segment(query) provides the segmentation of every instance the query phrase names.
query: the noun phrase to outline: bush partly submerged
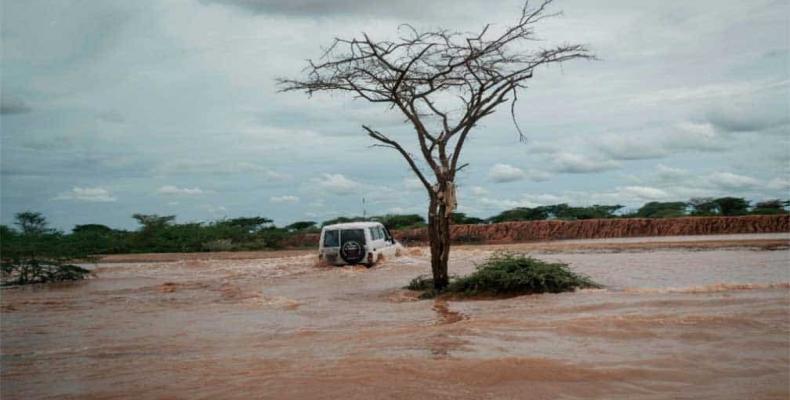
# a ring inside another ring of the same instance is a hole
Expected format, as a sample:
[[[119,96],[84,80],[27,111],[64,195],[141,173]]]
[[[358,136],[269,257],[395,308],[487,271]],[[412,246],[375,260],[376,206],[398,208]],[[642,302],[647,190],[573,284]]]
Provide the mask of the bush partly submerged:
[[[406,288],[410,290],[423,291],[421,298],[429,298],[441,294],[454,294],[467,296],[486,295],[509,296],[543,293],[555,293],[571,291],[583,288],[598,288],[602,286],[592,281],[589,277],[575,273],[568,268],[567,264],[559,263],[550,263],[521,254],[507,253],[496,253],[484,263],[478,266],[475,272],[467,276],[451,279],[449,284],[441,293],[437,293],[433,287],[433,280],[426,276],[419,276],[413,279]]]

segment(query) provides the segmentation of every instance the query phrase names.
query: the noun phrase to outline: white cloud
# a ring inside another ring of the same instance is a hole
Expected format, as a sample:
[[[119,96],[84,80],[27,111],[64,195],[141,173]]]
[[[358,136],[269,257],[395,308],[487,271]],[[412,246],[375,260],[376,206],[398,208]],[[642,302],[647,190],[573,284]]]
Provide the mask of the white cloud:
[[[786,178],[774,178],[768,182],[766,186],[770,189],[779,190],[790,190],[790,179]]]
[[[156,174],[167,175],[220,175],[249,174],[262,177],[271,181],[282,181],[287,180],[289,176],[253,162],[237,161],[209,161],[186,159],[176,159],[167,161],[158,166],[154,171]]]
[[[223,206],[217,206],[210,204],[205,204],[200,206],[200,208],[206,211],[214,217],[226,217],[228,213],[228,209]]]
[[[416,214],[421,215],[425,213],[427,207],[413,206],[409,206],[405,207],[393,207],[388,209],[387,212],[393,214]]]
[[[425,190],[424,186],[421,181],[417,178],[405,178],[403,181],[403,185],[406,190],[412,191]]]
[[[723,137],[717,133],[714,126],[708,123],[682,122],[677,124],[674,128],[664,140],[663,144],[667,149],[682,150],[691,150],[711,152],[725,151],[728,148]]]
[[[484,196],[489,194],[489,191],[483,187],[479,186],[475,186],[470,189],[471,194],[475,196]]]
[[[760,185],[760,181],[752,177],[726,172],[718,172],[708,175],[707,181],[718,188],[724,189],[735,190],[754,188]]]
[[[527,201],[518,200],[491,198],[484,197],[484,198],[479,199],[479,203],[484,206],[489,206],[485,208],[500,210],[511,209],[519,207],[533,207],[537,204],[526,202]]]
[[[526,178],[525,172],[519,168],[506,164],[498,163],[490,167],[488,175],[491,180],[498,183],[511,182],[521,180]]]
[[[341,174],[331,174],[325,173],[321,175],[323,178],[318,181],[318,185],[325,190],[337,194],[350,194],[356,191],[360,185],[359,183],[348,178]]]
[[[596,140],[597,146],[603,153],[615,160],[639,160],[646,159],[661,158],[667,155],[667,151],[648,137],[638,134],[626,136],[627,135],[618,135],[610,134]]]
[[[200,195],[204,193],[201,189],[197,187],[191,188],[180,188],[176,186],[170,185],[166,185],[161,187],[156,192],[163,195],[174,196],[189,196]]]
[[[551,194],[524,194],[518,199],[508,199],[485,197],[477,199],[476,203],[481,205],[481,208],[492,210],[502,210],[520,207],[531,207],[569,202],[568,196],[559,196]]]
[[[528,143],[527,152],[531,154],[552,154],[562,151],[557,145],[544,143],[535,144],[533,143]]]
[[[89,202],[113,202],[117,200],[108,190],[100,187],[88,187],[84,188],[80,187],[73,187],[71,191],[64,192],[57,195],[54,199],[57,200],[69,200]]]
[[[686,101],[690,101],[719,98],[731,99],[750,95],[758,91],[787,86],[788,81],[762,80],[764,81],[751,81],[731,82],[710,84],[671,88],[642,93],[631,100],[637,102],[651,104],[661,104]]]
[[[617,191],[618,195],[620,195],[624,197],[641,199],[646,200],[658,200],[665,199],[669,197],[668,193],[663,190],[657,188],[644,186],[628,186],[626,187],[618,188]]]
[[[787,111],[787,97],[789,81],[785,81],[785,86],[774,90],[768,90],[753,95],[722,99],[718,104],[710,108],[705,114],[705,119],[712,124],[719,130],[725,132],[787,132],[787,126],[790,122],[790,115]]]
[[[502,163],[497,163],[490,168],[488,174],[489,179],[494,182],[501,183],[512,182],[527,179],[535,181],[546,181],[551,175],[543,171],[535,170],[527,172],[517,167]]]
[[[269,198],[270,202],[277,203],[296,203],[299,201],[299,197],[291,195],[284,195],[282,196],[273,196]]]
[[[656,167],[656,176],[659,180],[669,182],[685,178],[689,176],[689,172],[683,169],[670,167],[659,163]]]
[[[553,163],[553,167],[555,171],[565,173],[572,173],[576,174],[600,172],[619,168],[620,164],[613,160],[599,159],[594,158],[581,154],[563,152],[554,156]]]

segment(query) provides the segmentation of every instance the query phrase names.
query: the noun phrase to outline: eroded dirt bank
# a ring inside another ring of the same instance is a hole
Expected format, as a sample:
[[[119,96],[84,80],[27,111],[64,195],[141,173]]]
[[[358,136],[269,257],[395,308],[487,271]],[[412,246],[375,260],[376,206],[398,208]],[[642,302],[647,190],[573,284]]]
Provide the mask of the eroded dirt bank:
[[[790,215],[758,215],[753,216],[719,217],[696,217],[653,219],[638,218],[620,219],[606,219],[567,221],[539,221],[507,222],[494,224],[456,225],[451,226],[451,238],[454,243],[503,244],[541,241],[610,238],[671,236],[772,233],[790,233]],[[411,245],[427,243],[427,230],[423,228],[393,231],[393,235],[402,242]],[[292,236],[284,242],[284,246],[295,248],[314,245],[318,240],[318,234],[305,234]]]
[[[601,219],[570,221],[538,221],[508,222],[486,225],[453,225],[451,231],[452,241],[462,243],[474,242],[496,244],[556,240],[637,237],[761,233],[790,232],[790,215],[765,215],[763,216],[716,217],[697,217],[654,219],[640,218],[618,219]],[[405,242],[414,243],[427,243],[427,232],[424,228],[398,232],[397,236]]]
[[[437,399],[608,398],[788,398],[790,390],[790,251],[749,248],[708,249],[700,251],[672,248],[617,252],[585,249],[580,241],[577,247],[535,255],[562,262],[606,285],[608,289],[483,301],[416,301],[411,293],[400,289],[410,278],[429,271],[427,252],[418,248],[375,267],[316,268],[313,254],[286,254],[269,258],[99,264],[95,279],[78,283],[2,290],[1,361],[2,399],[59,398],[300,398],[311,399],[430,398]],[[466,274],[493,251],[487,246],[458,248],[452,255],[451,273]]]

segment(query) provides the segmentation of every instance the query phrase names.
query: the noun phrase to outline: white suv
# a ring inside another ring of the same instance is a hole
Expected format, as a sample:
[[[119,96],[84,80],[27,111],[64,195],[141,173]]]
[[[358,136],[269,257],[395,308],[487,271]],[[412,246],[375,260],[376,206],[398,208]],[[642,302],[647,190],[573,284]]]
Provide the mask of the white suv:
[[[319,246],[319,259],[331,265],[356,264],[364,264],[371,268],[382,256],[391,257],[396,255],[399,245],[384,225],[378,222],[354,222],[329,225],[322,228]]]

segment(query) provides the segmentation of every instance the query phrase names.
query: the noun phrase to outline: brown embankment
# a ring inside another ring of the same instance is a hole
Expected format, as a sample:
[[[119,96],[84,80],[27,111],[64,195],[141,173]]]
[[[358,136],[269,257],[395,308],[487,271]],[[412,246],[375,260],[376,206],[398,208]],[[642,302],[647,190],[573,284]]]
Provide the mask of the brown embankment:
[[[788,246],[788,239],[748,239],[705,241],[686,240],[671,242],[569,244],[565,243],[544,243],[555,240],[630,237],[670,236],[790,232],[790,215],[772,216],[710,217],[696,217],[665,219],[620,219],[565,221],[539,221],[509,222],[486,225],[453,225],[451,234],[454,244],[491,244],[502,245],[533,242],[543,242],[514,248],[518,250],[540,251],[597,250],[644,250],[660,248],[700,248],[751,247],[769,249]],[[318,243],[319,234],[311,233],[288,238],[282,245],[292,250],[195,253],[123,254],[101,256],[101,262],[146,262],[207,259],[251,259],[287,257],[312,254]],[[427,245],[427,233],[425,228],[393,231],[394,236],[405,245]]]
[[[627,219],[603,219],[568,221],[532,221],[508,222],[486,225],[455,225],[451,227],[451,238],[454,243],[479,243],[500,244],[539,241],[627,237],[668,236],[790,232],[790,215],[765,215],[761,216],[718,217],[693,217],[662,219],[631,218]],[[395,236],[405,244],[427,243],[427,232],[425,228],[419,228],[394,232]]]
[[[457,225],[451,226],[451,239],[456,243],[502,244],[539,241],[628,237],[669,236],[790,232],[790,215],[763,215],[757,216],[722,217],[695,217],[652,219],[645,218],[580,220],[576,221],[530,221],[508,222],[493,224]],[[426,228],[410,229],[393,231],[393,236],[406,245],[424,244],[428,241]],[[287,248],[313,246],[318,242],[319,234],[305,234],[289,238],[284,244]]]

